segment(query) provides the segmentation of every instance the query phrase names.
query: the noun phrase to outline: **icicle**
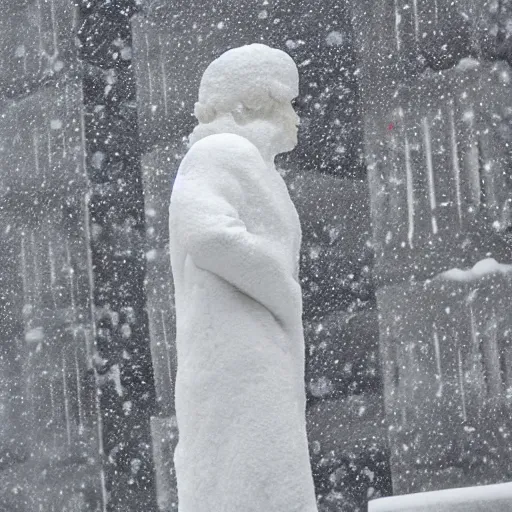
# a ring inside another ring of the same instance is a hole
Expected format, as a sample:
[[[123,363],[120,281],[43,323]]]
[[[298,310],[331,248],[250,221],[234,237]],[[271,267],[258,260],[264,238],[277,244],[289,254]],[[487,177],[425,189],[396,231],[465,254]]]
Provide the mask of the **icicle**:
[[[436,213],[435,215],[437,204],[435,190],[434,173],[432,155],[432,150],[430,129],[427,117],[423,117],[423,125],[425,149],[426,160],[429,189],[430,204],[432,219],[432,232],[436,235],[438,231]]]
[[[83,202],[84,214],[85,244],[86,244],[89,290],[89,297],[91,320],[91,327],[93,335],[93,343],[95,344],[97,337],[97,332],[95,320],[94,291],[94,277],[92,267],[91,232],[90,227],[90,215],[89,211],[90,193],[89,190],[84,196],[84,204]],[[101,460],[104,456],[103,421],[101,413],[99,377],[96,369],[89,357],[88,362],[92,367],[94,376],[95,388],[95,409],[97,421],[98,445],[98,453]],[[108,498],[106,486],[105,474],[103,468],[100,471],[100,477],[102,493],[102,508],[103,512],[107,512]],[[86,335],[86,347],[87,345],[87,332]],[[96,350],[96,345],[93,349]]]
[[[402,424],[404,427],[407,423],[407,415],[406,406],[404,402],[402,400],[401,407],[401,418]]]
[[[410,248],[413,248],[414,229],[414,224],[415,210],[414,205],[415,201],[414,199],[413,176],[411,164],[410,152],[410,148],[409,143],[407,136],[405,136],[405,163],[406,169],[407,191],[408,219],[408,236],[409,244]]]
[[[77,397],[78,414],[79,426],[79,434],[81,435],[84,429],[83,424],[83,413],[82,409],[81,390],[81,377],[79,364],[78,357],[78,349],[76,346],[75,351],[75,367],[76,375]]]
[[[172,374],[172,368],[170,352],[170,344],[169,344],[167,332],[165,320],[164,311],[161,311],[161,319],[163,331],[164,339],[165,350],[167,366],[168,370],[169,380],[172,384],[173,381]]]
[[[54,254],[51,240],[49,240],[48,245],[48,252],[50,267],[50,286],[53,306],[55,309],[56,305],[55,288],[56,281],[55,258]]]
[[[53,56],[55,57],[59,54],[58,43],[58,28],[57,21],[55,13],[55,9],[54,0],[50,0],[50,10],[52,30],[53,40]]]
[[[26,49],[23,53],[23,72],[25,76],[27,73],[27,52]]]
[[[73,322],[76,322],[77,316],[76,304],[74,286],[74,272],[72,266],[71,256],[69,248],[69,241],[66,239],[65,245],[67,258],[68,274],[68,281],[70,296],[70,300],[73,316]]]
[[[34,399],[32,387],[33,382],[34,378],[32,374],[29,374],[27,380],[27,389],[29,397],[29,401],[31,405],[32,409],[34,404]],[[32,359],[32,353],[29,354],[29,359]]]
[[[50,391],[50,399],[51,413],[51,417],[48,423],[47,422],[47,426],[54,425],[55,421],[55,404],[54,387],[53,382],[51,379],[49,383]]]
[[[441,397],[443,390],[443,383],[441,363],[441,355],[439,339],[436,325],[434,323],[433,328],[433,336],[436,361],[437,374],[436,378],[438,381],[438,389],[436,393],[436,397]]]
[[[401,15],[399,9],[398,0],[394,0],[395,6],[395,27],[396,41],[397,51],[400,52],[401,48],[401,37],[400,33]]]
[[[86,365],[88,370],[94,369],[93,368],[93,364],[92,357],[93,359],[92,350],[92,345],[88,329],[83,329],[82,331],[83,333],[86,351]]]
[[[51,176],[52,170],[52,145],[51,134],[50,130],[47,130],[47,134],[48,152],[48,163],[49,169],[48,169]]]
[[[69,400],[67,384],[66,373],[66,363],[65,354],[62,357],[62,377],[63,383],[64,405],[65,412],[66,428],[68,445],[71,446],[71,427],[69,409]]]
[[[65,85],[64,92],[64,96],[65,114],[65,118],[66,120],[69,119],[69,85],[67,82]]]
[[[63,144],[62,157],[65,158],[67,157],[67,140],[66,131],[64,130],[62,130],[62,138]]]
[[[480,185],[481,191],[481,204],[484,204],[487,210],[491,212],[492,217],[496,219],[498,210],[498,201],[496,195],[496,177],[500,175],[498,173],[499,169],[493,170],[493,161],[488,159],[484,153],[481,140],[480,140],[477,146],[479,155],[479,168],[481,175],[481,181]]]
[[[470,320],[471,340],[472,367],[473,379],[477,384],[480,389],[479,390],[481,393],[484,386],[480,350],[480,343],[479,334],[477,330],[477,326],[475,317],[472,305],[469,303]]]
[[[38,132],[36,127],[33,132],[33,147],[34,159],[35,171],[37,175],[40,173],[40,160],[38,143]]]
[[[38,29],[39,51],[39,56],[40,64],[41,66],[41,62],[44,52],[43,40],[42,29],[42,13],[41,0],[37,0],[38,18]]]
[[[168,298],[169,300],[170,309],[171,311],[175,311],[175,304],[173,295],[171,289],[169,288]],[[168,259],[169,265],[168,269],[170,274],[172,275],[170,267],[170,254],[167,259]]]
[[[452,159],[453,170],[455,182],[456,190],[457,212],[458,212],[459,226],[462,227],[462,202],[461,187],[460,170],[458,150],[457,137],[454,118],[455,118],[453,103],[450,108],[450,121],[451,137]]]
[[[90,192],[88,192],[84,195],[83,210],[83,223],[85,235],[85,244],[87,259],[87,268],[88,276],[89,294],[88,298],[90,314],[90,322],[93,338],[93,344],[97,334],[96,330],[94,299],[94,280],[92,259],[90,221],[89,208]],[[86,344],[87,358],[87,362],[88,368],[93,368],[92,359],[91,342],[88,331],[85,329],[84,334]]]
[[[462,407],[463,419],[465,423],[467,420],[466,399],[465,395],[464,378],[462,359],[460,345],[458,348],[458,372],[460,392],[461,393]]]
[[[83,167],[82,169],[85,174],[86,172],[87,166],[87,162],[86,157],[87,159],[86,150],[86,140],[85,119],[84,110],[85,109],[81,108],[80,115],[80,126],[81,132],[82,154],[82,159]]]
[[[158,38],[160,50],[160,58],[162,78],[163,97],[164,103],[164,112],[167,119],[168,111],[167,87],[166,67],[165,64],[165,57],[163,53],[161,38],[159,34]]]
[[[485,366],[487,371],[488,381],[488,391],[492,397],[497,398],[502,395],[502,381],[500,367],[500,352],[498,346],[498,320],[497,320],[495,308],[493,307],[490,323],[487,330],[487,335],[484,339],[485,345]]]
[[[65,115],[64,115],[66,122],[69,118],[69,84],[65,84],[63,99],[64,103]],[[67,145],[66,126],[64,122],[61,128],[61,132],[60,136],[62,140],[62,158],[66,158],[67,154]],[[86,143],[83,139],[84,135],[82,129],[82,144]]]
[[[418,0],[413,0],[413,14],[414,18],[415,38],[417,42],[419,39],[419,33],[420,29],[419,24],[418,3]]]
[[[107,512],[108,498],[107,490],[106,485],[106,480],[105,473],[103,469],[100,469],[100,479],[102,495],[102,512]]]
[[[74,33],[74,29],[77,27],[79,18],[79,11],[80,7],[78,3],[74,3],[72,9],[73,9],[72,20],[72,33]]]
[[[33,268],[34,292],[35,300],[38,301],[40,297],[40,275],[38,262],[37,257],[37,252],[35,236],[34,232],[32,231],[30,236],[31,240],[31,247]]]
[[[94,306],[94,281],[92,257],[91,242],[90,216],[89,212],[90,192],[88,191],[84,196],[83,214],[84,218],[85,241],[87,257],[88,280],[89,288],[89,298],[91,321],[91,326],[93,334],[93,339],[96,339],[95,309]]]
[[[479,342],[475,319],[472,305],[470,303],[469,307],[470,313],[471,336],[472,345],[472,349],[473,353],[477,353],[479,349]]]
[[[21,241],[21,257],[22,277],[24,300],[24,304],[25,306],[29,305],[30,299],[29,295],[28,282],[27,276],[28,272],[25,243],[26,244],[25,238],[25,234],[22,232]]]
[[[145,35],[146,51],[146,57],[148,76],[149,103],[151,115],[153,116],[153,88],[152,79],[151,68],[150,61],[151,63],[149,48],[149,40],[147,32]]]
[[[469,178],[471,189],[473,203],[478,209],[480,206],[482,193],[481,186],[479,150],[477,141],[475,140],[474,117],[474,110],[468,110],[464,115],[464,120],[469,124],[471,145],[468,152],[467,158],[467,162],[469,169]]]

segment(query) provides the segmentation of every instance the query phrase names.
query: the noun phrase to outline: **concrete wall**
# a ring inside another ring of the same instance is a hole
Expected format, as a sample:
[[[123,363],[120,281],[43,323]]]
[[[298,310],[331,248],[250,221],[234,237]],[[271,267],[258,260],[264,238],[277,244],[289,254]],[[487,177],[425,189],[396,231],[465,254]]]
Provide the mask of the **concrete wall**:
[[[501,29],[494,18],[499,6],[491,2],[386,0],[381,2],[353,2],[353,19],[359,55],[360,76],[376,261],[375,268],[380,325],[380,343],[384,380],[386,409],[390,430],[394,493],[400,493],[510,480],[511,458],[508,450],[502,448],[501,428],[508,431],[509,404],[501,391],[507,388],[507,305],[512,294],[507,280],[499,275],[472,287],[430,282],[441,272],[454,267],[466,268],[489,256],[501,261],[510,260],[510,208],[512,197],[509,111],[512,102],[509,64],[503,50],[498,51]]]
[[[2,307],[0,325],[2,344],[1,369],[0,508],[13,511],[54,510],[93,511],[102,510],[101,479],[96,391],[92,360],[94,340],[91,316],[87,220],[85,197],[87,190],[83,96],[75,37],[79,14],[72,3],[64,0],[36,1],[5,3],[0,23],[0,170],[0,207]]]

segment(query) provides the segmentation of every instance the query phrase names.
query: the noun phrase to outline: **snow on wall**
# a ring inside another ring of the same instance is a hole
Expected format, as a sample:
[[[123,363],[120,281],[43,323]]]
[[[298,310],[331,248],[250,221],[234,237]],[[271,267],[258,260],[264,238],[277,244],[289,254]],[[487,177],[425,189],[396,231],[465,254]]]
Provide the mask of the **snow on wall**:
[[[471,269],[463,270],[456,268],[442,272],[438,277],[440,279],[444,279],[453,281],[470,282],[494,274],[507,274],[512,273],[512,264],[505,264],[499,263],[493,258],[487,258],[476,263]]]
[[[379,499],[369,502],[369,512],[430,512],[434,511],[439,512],[502,512],[509,509],[512,498],[512,483],[499,484],[483,486],[460,488],[424,493],[420,493]]]
[[[512,293],[512,273],[493,272],[497,265],[486,263],[477,265],[482,271],[479,278],[474,278],[474,271],[468,271],[461,280],[459,272],[448,271],[448,276],[455,274],[456,279],[442,277],[422,282],[383,287],[377,291],[380,319],[380,342],[387,414],[394,475],[394,490],[397,494],[504,481],[512,466],[512,453],[507,441],[512,425],[508,412],[512,387],[512,368],[510,300]]]

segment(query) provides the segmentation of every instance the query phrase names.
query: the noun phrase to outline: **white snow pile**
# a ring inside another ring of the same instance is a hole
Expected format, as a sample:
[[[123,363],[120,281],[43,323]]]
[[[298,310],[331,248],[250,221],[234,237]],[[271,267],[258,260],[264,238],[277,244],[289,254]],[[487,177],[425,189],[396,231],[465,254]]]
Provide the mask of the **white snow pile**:
[[[25,336],[25,340],[30,343],[34,343],[39,342],[44,340],[44,332],[42,327],[38,327],[30,329],[26,332]]]
[[[473,58],[462,58],[457,65],[456,68],[459,71],[468,71],[476,69],[480,66],[480,61],[477,60]]]
[[[461,282],[470,282],[489,275],[498,273],[505,274],[512,273],[512,264],[505,264],[499,263],[493,258],[487,258],[478,262],[470,269],[464,270],[457,268],[450,269],[440,274],[438,277],[442,279]]]
[[[512,509],[512,483],[490,485],[451,489],[397,496],[369,501],[369,512],[497,512],[504,512]]]

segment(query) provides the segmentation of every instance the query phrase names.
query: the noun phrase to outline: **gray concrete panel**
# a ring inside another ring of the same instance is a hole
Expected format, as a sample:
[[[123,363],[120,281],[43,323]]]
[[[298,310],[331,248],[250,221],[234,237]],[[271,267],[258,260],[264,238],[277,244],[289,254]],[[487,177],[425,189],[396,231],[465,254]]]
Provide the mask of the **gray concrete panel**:
[[[58,77],[65,73],[78,73],[77,60],[78,46],[75,39],[78,28],[78,7],[71,0],[26,0],[21,2],[6,2],[0,21],[0,96],[13,97],[29,93],[41,85]]]

